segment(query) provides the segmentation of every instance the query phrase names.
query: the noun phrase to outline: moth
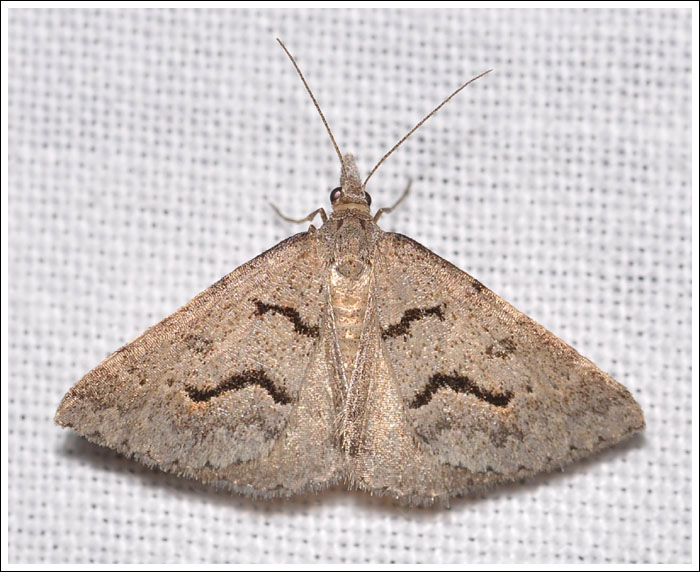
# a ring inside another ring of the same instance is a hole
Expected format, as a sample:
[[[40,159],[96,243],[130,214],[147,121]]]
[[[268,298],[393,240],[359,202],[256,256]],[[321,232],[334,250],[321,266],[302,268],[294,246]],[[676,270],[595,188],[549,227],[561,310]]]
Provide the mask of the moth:
[[[331,191],[332,214],[319,209],[297,223],[319,216],[324,222],[286,240],[230,273],[174,313],[110,356],[73,386],[60,403],[55,420],[90,440],[155,467],[254,497],[269,498],[319,490],[337,482],[378,495],[388,494],[409,504],[428,504],[557,468],[619,442],[645,427],[642,411],[628,390],[571,347],[504,301],[481,283],[410,238],[381,230],[376,222],[397,205],[371,213],[366,183],[379,165],[419,126],[470,82],[462,85],[382,158],[363,183],[352,155],[342,155],[314,96],[289,51],[282,45],[298,72],[327,129],[341,162],[340,186]]]

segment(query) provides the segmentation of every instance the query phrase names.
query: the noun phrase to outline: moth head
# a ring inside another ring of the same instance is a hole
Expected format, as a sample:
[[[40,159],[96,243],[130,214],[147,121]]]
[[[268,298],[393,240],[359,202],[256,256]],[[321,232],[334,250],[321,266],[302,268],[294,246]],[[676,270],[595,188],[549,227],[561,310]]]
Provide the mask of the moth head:
[[[332,190],[330,194],[330,199],[334,210],[355,209],[364,210],[368,212],[371,202],[371,198],[369,194],[365,192],[353,155],[348,153],[343,157],[340,181],[340,186]]]
[[[368,181],[374,173],[385,160],[424,123],[451,99],[471,83],[493,70],[486,71],[463,84],[450,95],[439,105],[425,117],[383,156],[370,172],[363,184],[360,178],[353,154],[342,155],[326,119],[318,103],[295,60],[282,41],[278,38],[278,42],[289,58],[294,66],[317,110],[325,126],[342,166],[340,186],[332,190],[330,197],[334,211],[350,209],[363,212],[368,215],[371,198],[364,190]],[[390,212],[391,208],[380,209],[375,217],[375,222],[381,212]]]

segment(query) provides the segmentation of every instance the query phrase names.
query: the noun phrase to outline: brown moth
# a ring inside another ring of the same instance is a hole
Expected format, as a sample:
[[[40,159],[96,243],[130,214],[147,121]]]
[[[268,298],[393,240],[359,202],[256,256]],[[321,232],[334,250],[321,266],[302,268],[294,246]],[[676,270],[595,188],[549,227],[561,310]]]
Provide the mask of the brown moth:
[[[393,207],[370,214],[370,198],[365,189],[367,180],[389,154],[464,86],[450,96],[383,157],[362,183],[352,154],[343,157],[328,129],[342,164],[340,186],[331,192],[332,215],[319,208],[303,221],[320,214],[324,224],[287,239],[229,274],[86,374],[64,397],[54,419],[61,425],[71,427],[90,440],[152,466],[255,497],[286,496],[343,482],[350,488],[391,495],[411,504],[431,503],[562,466],[622,440],[645,427],[642,411],[628,391],[586,358],[465,273],[408,237],[380,230],[376,221]],[[327,126],[326,121],[291,55],[287,51]]]

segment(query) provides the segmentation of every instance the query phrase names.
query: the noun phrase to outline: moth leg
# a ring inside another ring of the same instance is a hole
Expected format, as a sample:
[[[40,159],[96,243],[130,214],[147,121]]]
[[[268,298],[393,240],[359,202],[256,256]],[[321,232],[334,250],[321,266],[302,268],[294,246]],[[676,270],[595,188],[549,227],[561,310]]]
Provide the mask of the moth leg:
[[[405,189],[399,199],[390,207],[383,207],[377,210],[373,219],[375,223],[378,221],[382,214],[392,212],[405,198],[408,194],[410,190],[412,183],[412,179],[409,178],[408,183]]]
[[[288,222],[297,223],[301,223],[313,220],[314,217],[319,213],[324,224],[327,220],[327,216],[325,211],[322,207],[312,212],[304,218],[299,219],[295,219],[288,217],[281,213],[279,209],[273,204],[269,203],[271,207],[279,217]]]

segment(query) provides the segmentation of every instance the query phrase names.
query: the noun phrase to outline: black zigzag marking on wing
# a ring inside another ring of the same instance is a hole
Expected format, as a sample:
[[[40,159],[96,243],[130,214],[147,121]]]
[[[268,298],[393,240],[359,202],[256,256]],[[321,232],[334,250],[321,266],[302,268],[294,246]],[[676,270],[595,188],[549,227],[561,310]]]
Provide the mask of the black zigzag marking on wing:
[[[449,375],[438,373],[432,376],[422,391],[416,394],[413,399],[409,404],[409,408],[416,409],[429,403],[436,392],[443,387],[448,387],[454,391],[460,393],[468,393],[492,405],[499,407],[506,407],[512,398],[512,394],[509,390],[504,393],[495,393],[482,389],[466,376],[457,374]]]
[[[274,312],[282,315],[291,321],[296,332],[309,337],[317,338],[319,335],[319,326],[310,326],[303,321],[299,314],[294,308],[272,304],[268,304],[256,299],[252,301],[256,304],[256,314],[261,316],[268,312]]]
[[[442,305],[438,305],[430,308],[413,308],[405,311],[401,319],[398,323],[389,326],[382,330],[382,339],[401,336],[407,334],[410,328],[411,322],[419,320],[432,315],[437,316],[442,322],[444,318]]]
[[[269,379],[263,370],[246,370],[239,374],[234,375],[224,381],[214,388],[207,390],[202,390],[190,387],[184,388],[191,400],[199,403],[208,401],[226,392],[239,390],[249,385],[257,385],[267,391],[275,402],[282,404],[288,404],[292,402],[291,398],[284,389],[276,386],[273,381]]]

